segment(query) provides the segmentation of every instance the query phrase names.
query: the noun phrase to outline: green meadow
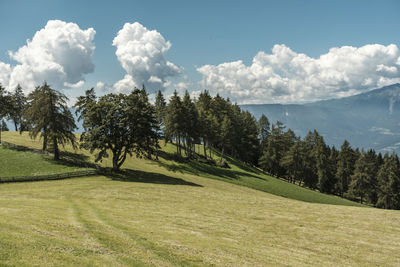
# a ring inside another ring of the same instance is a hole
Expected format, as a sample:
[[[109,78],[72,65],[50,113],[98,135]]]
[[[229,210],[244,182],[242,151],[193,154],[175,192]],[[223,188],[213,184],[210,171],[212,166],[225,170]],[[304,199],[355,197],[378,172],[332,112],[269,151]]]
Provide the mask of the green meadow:
[[[266,175],[233,159],[228,160],[229,168],[221,168],[193,161],[174,161],[174,145],[162,146],[163,150],[158,161],[134,158],[129,158],[120,173],[52,181],[9,183],[0,184],[0,266],[400,266],[400,212],[366,207],[350,201],[306,189]],[[63,171],[75,167],[50,160],[47,156],[4,148],[0,150],[0,176],[5,176],[2,171],[22,176],[36,168],[38,172]],[[30,140],[25,132],[22,136],[13,132],[5,132],[1,134],[4,141],[33,148],[41,148],[40,140]],[[67,145],[63,155],[89,162],[94,158],[86,151],[74,150]],[[4,159],[14,157],[13,162],[13,171],[3,166]],[[111,167],[110,158],[100,164],[104,167]]]

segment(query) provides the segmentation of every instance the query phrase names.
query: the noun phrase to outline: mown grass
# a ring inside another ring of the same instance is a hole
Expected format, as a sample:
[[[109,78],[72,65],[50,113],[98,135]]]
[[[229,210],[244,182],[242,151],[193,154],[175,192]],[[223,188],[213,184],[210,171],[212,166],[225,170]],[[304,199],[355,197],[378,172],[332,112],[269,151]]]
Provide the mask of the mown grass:
[[[241,186],[190,175],[174,184],[174,177],[167,183],[161,183],[150,174],[146,178],[147,183],[115,180],[103,176],[31,183],[0,184],[0,266],[222,266],[400,266],[400,212],[387,210],[307,203],[276,196]]]
[[[29,183],[0,184],[0,266],[231,266],[400,266],[400,212],[347,206],[355,203],[305,189],[265,175],[230,158],[230,170],[190,161],[173,161],[174,146],[167,145],[159,161],[129,158],[121,172],[101,176]],[[40,143],[14,133],[3,133],[3,140],[16,144],[40,148]],[[94,159],[85,151],[75,151],[70,147],[66,147],[69,156],[89,161]],[[312,203],[318,201],[339,204],[331,205]],[[101,164],[106,167],[111,165],[108,158]],[[280,197],[279,192],[293,199]],[[305,199],[310,202],[298,201],[294,199]],[[272,191],[276,195],[264,193]]]
[[[185,178],[189,176],[199,176],[218,180],[252,188],[258,190],[276,195],[303,201],[315,203],[356,206],[363,206],[363,205],[332,195],[322,194],[316,191],[310,190],[264,174],[258,170],[231,158],[227,159],[230,168],[222,168],[196,161],[178,160],[174,154],[176,150],[175,145],[161,143],[162,151],[158,161],[154,160],[139,159],[135,157],[128,158],[122,167],[130,171],[134,170],[141,172],[165,175],[172,177]],[[41,139],[33,140],[29,138],[27,133],[19,134],[15,132],[4,132],[2,137],[4,141],[37,149],[41,149]],[[64,151],[69,157],[73,157],[93,163],[94,157],[88,151],[80,150],[75,150],[70,146],[66,146]],[[104,167],[112,167],[111,157],[105,159],[100,164]],[[212,153],[214,159],[219,160],[218,153]],[[196,147],[196,151],[202,153],[203,147]]]
[[[32,176],[42,175],[57,174],[68,172],[87,170],[87,168],[82,168],[60,161],[54,161],[50,156],[44,155],[39,154],[27,151],[19,151],[14,149],[8,148],[3,148],[0,144],[0,177]]]

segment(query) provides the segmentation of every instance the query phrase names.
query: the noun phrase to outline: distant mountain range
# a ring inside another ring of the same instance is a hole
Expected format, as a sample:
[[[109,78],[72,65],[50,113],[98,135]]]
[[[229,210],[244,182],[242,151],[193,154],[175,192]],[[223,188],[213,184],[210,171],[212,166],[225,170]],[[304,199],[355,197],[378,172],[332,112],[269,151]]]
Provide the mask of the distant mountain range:
[[[241,105],[242,109],[248,110],[258,119],[262,114],[266,115],[271,123],[275,123],[278,120],[284,123],[287,127],[292,129],[298,135],[304,137],[309,130],[316,129],[324,138],[326,143],[339,148],[345,139],[349,141],[352,146],[367,149],[372,148],[379,152],[400,152],[400,84],[395,84],[390,86],[385,87],[349,97],[315,102],[306,104],[257,104]]]

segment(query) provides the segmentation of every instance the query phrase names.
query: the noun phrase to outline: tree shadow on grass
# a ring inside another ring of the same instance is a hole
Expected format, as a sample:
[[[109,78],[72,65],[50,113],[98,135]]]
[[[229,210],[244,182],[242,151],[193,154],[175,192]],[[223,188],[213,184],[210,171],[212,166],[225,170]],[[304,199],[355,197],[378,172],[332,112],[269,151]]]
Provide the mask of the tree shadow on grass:
[[[52,157],[54,156],[49,152],[31,148],[26,146],[10,144],[3,146],[4,148],[21,152],[29,152],[42,155],[44,160],[53,164],[66,166],[70,167],[93,168],[98,169],[99,167],[98,165],[89,161],[90,157],[81,153],[76,153],[64,151],[60,151],[60,160],[54,160]]]
[[[193,174],[199,176],[216,176],[222,178],[239,180],[241,176],[246,176],[261,179],[263,178],[257,176],[250,173],[246,173],[230,169],[218,167],[214,165],[206,163],[201,162],[195,159],[180,158],[176,154],[172,154],[162,151],[159,153],[159,157],[169,161],[167,162],[159,160],[154,162],[160,166],[168,170],[173,172],[188,173]]]
[[[203,187],[203,186],[198,184],[186,181],[182,179],[173,177],[158,173],[148,172],[137,170],[125,169],[116,171],[109,168],[101,168],[101,174],[113,180],[123,181],[128,182],[135,182],[148,183],[159,184],[182,185],[186,185],[190,186]]]

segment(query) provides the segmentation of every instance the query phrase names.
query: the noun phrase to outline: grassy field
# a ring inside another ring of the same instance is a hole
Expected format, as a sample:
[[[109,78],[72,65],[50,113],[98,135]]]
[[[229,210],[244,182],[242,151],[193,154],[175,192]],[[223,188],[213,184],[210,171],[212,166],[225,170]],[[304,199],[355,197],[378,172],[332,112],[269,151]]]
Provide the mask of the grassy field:
[[[122,167],[128,169],[127,177],[131,177],[132,171],[138,177],[137,173],[149,173],[155,175],[159,174],[164,175],[182,178],[192,175],[219,180],[248,187],[276,195],[303,201],[317,203],[342,205],[357,206],[363,206],[359,204],[336,196],[324,194],[294,185],[282,180],[271,177],[262,173],[258,170],[245,165],[240,162],[233,159],[227,159],[231,168],[227,169],[204,164],[194,161],[189,161],[177,162],[172,154],[176,151],[176,147],[170,144],[166,146],[161,145],[163,150],[158,161],[152,160],[138,159],[135,157],[129,158]],[[34,140],[30,139],[27,133],[20,135],[15,132],[3,132],[2,135],[3,140],[14,144],[40,149],[41,143],[40,139]],[[75,155],[77,158],[91,162],[93,161],[93,156],[86,151],[78,150],[73,150],[71,146],[66,146],[65,149],[69,155]],[[107,158],[100,164],[104,167],[112,167],[111,158]],[[213,156],[217,160],[219,156],[214,153]]]
[[[6,148],[2,148],[0,145],[0,177],[28,176],[55,174],[85,170],[88,168],[81,168],[62,162],[55,161],[49,156],[26,151],[19,151],[12,149]]]
[[[132,158],[127,161],[124,172],[107,176],[96,176],[55,181],[0,184],[0,266],[236,266],[400,266],[400,212],[362,207],[310,203],[268,194],[262,191],[282,192],[313,201],[330,202],[341,199],[304,189],[250,170],[247,166],[231,161],[231,169],[223,169],[191,162],[175,162],[170,159],[174,146],[166,146],[159,162]],[[33,147],[40,147],[39,143],[13,133],[2,133],[5,141]],[[90,155],[83,151],[76,151],[78,157],[90,161]],[[358,205],[349,201],[341,204]],[[109,166],[110,162],[104,161],[103,166]],[[67,147],[69,153],[74,151]]]
[[[114,180],[103,176],[44,182],[4,184],[0,185],[0,266],[202,266],[206,265],[233,266],[400,266],[400,212],[387,210],[306,203],[276,196],[252,189],[214,180],[191,176],[184,179],[166,176],[153,178],[149,174],[146,183]]]

